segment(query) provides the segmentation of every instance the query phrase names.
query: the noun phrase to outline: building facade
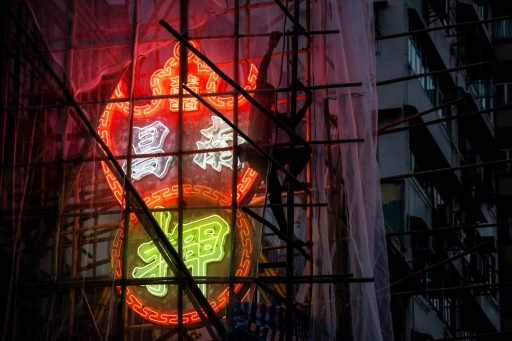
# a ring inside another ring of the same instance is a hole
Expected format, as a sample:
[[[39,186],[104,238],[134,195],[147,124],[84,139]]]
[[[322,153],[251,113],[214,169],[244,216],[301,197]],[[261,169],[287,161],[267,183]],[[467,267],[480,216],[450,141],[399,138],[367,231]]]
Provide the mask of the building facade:
[[[465,339],[505,339],[505,331],[510,330],[510,294],[500,283],[510,281],[510,226],[499,222],[510,218],[508,190],[510,134],[506,132],[508,108],[498,106],[510,103],[510,44],[510,19],[495,21],[489,19],[510,14],[510,6],[501,1],[435,0],[391,0],[374,2],[377,36],[376,47],[379,105],[379,135],[378,158],[382,179],[382,198],[387,231],[395,340]],[[388,36],[399,32],[416,32],[400,36]]]

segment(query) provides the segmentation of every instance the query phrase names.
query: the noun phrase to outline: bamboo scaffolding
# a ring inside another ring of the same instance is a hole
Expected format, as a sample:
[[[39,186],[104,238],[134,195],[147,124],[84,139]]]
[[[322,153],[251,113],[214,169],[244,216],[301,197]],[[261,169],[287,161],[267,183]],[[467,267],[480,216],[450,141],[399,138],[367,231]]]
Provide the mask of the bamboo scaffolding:
[[[176,273],[182,274],[186,283],[186,292],[199,315],[206,325],[211,326],[215,326],[218,335],[224,335],[224,327],[217,318],[212,308],[202,293],[180,257],[174,249],[154,218],[149,211],[143,200],[137,192],[132,183],[128,179],[124,179],[125,189],[133,194],[133,201],[130,205],[135,205],[141,209],[145,213],[138,218],[142,221],[146,221],[143,225],[155,242],[155,244],[170,267]],[[105,143],[97,133],[95,128],[91,124],[88,119],[67,89],[65,85],[46,60],[32,37],[14,13],[11,11],[11,15],[21,29],[28,38],[34,49],[40,53],[42,62],[61,89],[81,120],[84,127],[95,139],[102,153],[110,159],[110,165],[116,174],[124,174],[122,168],[113,155]]]
[[[144,281],[135,281],[125,278],[119,280],[101,279],[94,276],[91,280],[87,279],[68,280],[60,278],[57,268],[58,256],[65,252],[58,251],[72,245],[73,259],[73,267],[70,274],[77,276],[81,272],[90,269],[94,270],[99,266],[108,264],[108,259],[94,259],[91,263],[84,266],[80,266],[81,257],[85,256],[91,258],[96,257],[96,252],[91,253],[82,248],[85,244],[92,243],[95,247],[100,243],[109,241],[108,237],[99,238],[98,234],[106,233],[119,227],[115,224],[98,224],[98,217],[106,215],[117,215],[134,213],[144,216],[151,236],[157,238],[163,237],[151,229],[156,229],[151,212],[170,209],[161,208],[157,209],[149,209],[139,202],[137,193],[128,180],[125,187],[127,194],[127,206],[125,211],[119,209],[106,212],[102,205],[114,207],[118,206],[114,200],[101,200],[102,196],[108,194],[108,190],[100,193],[96,190],[89,192],[82,188],[78,188],[79,177],[82,171],[82,167],[85,162],[91,162],[104,161],[108,162],[119,177],[123,176],[124,172],[118,168],[118,160],[129,160],[144,157],[148,155],[135,155],[113,156],[93,132],[95,124],[88,122],[80,108],[83,105],[122,102],[128,102],[148,100],[160,98],[179,98],[180,101],[193,95],[184,94],[182,89],[178,95],[135,97],[132,90],[129,97],[124,99],[115,99],[80,101],[70,100],[70,95],[62,84],[58,84],[66,98],[65,102],[53,105],[35,106],[24,106],[23,110],[28,110],[46,108],[58,108],[70,106],[74,108],[75,120],[80,123],[82,128],[89,132],[90,137],[82,141],[80,156],[73,160],[60,160],[55,162],[43,161],[36,163],[40,165],[59,165],[63,168],[66,164],[74,164],[70,178],[61,184],[63,191],[59,191],[58,202],[58,213],[56,235],[57,242],[54,251],[54,258],[55,268],[52,274],[52,280],[48,282],[32,283],[24,284],[24,287],[37,288],[49,287],[56,291],[60,289],[77,289],[77,295],[72,295],[73,300],[79,298],[78,292],[81,287],[88,308],[93,318],[92,325],[99,335],[98,324],[109,299],[107,296],[108,288],[119,285],[124,288],[128,285],[142,285],[154,283],[165,283],[192,286],[196,284],[209,283],[214,284],[218,283],[229,284],[231,293],[234,283],[254,283],[262,287],[268,284],[284,284],[285,289],[283,292],[287,309],[287,339],[292,337],[292,326],[291,319],[293,315],[303,313],[295,308],[292,286],[296,284],[305,283],[309,284],[320,283],[357,283],[372,282],[374,278],[354,278],[350,275],[336,276],[312,276],[312,242],[298,243],[293,239],[293,207],[308,207],[308,220],[312,219],[309,208],[313,207],[326,206],[327,204],[312,203],[311,198],[307,197],[307,203],[303,204],[294,203],[293,197],[299,193],[289,187],[288,192],[289,202],[282,206],[288,206],[288,221],[291,228],[290,236],[283,234],[274,226],[275,231],[285,241],[285,245],[275,245],[274,248],[287,248],[286,276],[268,276],[244,278],[233,276],[232,270],[228,277],[209,277],[205,278],[195,277],[192,284],[179,276],[185,274],[186,269],[174,278],[159,279]],[[308,39],[315,34],[335,34],[339,31],[318,31],[314,32],[308,31],[308,25],[304,28],[298,22],[294,21],[296,27],[293,32],[287,32],[282,35],[294,40],[294,47],[292,53],[285,53],[285,55],[292,58],[293,64],[296,64],[297,54],[304,53],[311,54],[309,49],[302,50],[298,48],[296,41],[300,35],[305,35]],[[364,139],[348,139],[309,141],[309,134],[305,141],[293,141],[287,144],[276,144],[276,146],[289,145],[293,150],[294,144],[315,145],[323,144],[327,145],[343,143],[355,143],[364,142]],[[294,254],[297,251],[308,260],[309,276],[295,276],[293,272]],[[182,150],[181,146],[174,153],[147,154],[153,156],[160,156],[175,155],[179,159],[187,154],[230,150],[234,151],[235,157],[239,147],[235,143],[234,147],[203,151]],[[126,314],[120,313],[119,318],[121,328],[119,337],[126,337],[127,333],[133,329],[144,328],[147,324],[137,326],[129,325]],[[97,288],[106,288],[96,306],[91,306],[83,290],[93,290]],[[205,323],[217,330],[210,332],[213,338],[219,338],[224,332],[216,320],[210,321],[210,312],[206,311],[204,316]],[[311,90],[344,87],[361,86],[363,83],[353,83],[310,86],[306,80],[307,88]],[[174,254],[172,247],[163,243],[161,254],[169,254],[166,260],[172,268]],[[87,152],[94,143],[100,145],[98,157],[86,157]],[[244,34],[235,33],[233,37],[237,43],[239,39],[258,36],[268,36],[268,34]],[[300,99],[297,95],[297,90],[295,86],[291,87],[278,89],[278,92],[291,92],[292,99]],[[184,338],[188,335],[183,330],[182,318],[179,317],[178,338]],[[298,17],[299,2],[296,2],[295,15],[290,14],[286,9],[286,15],[289,19]],[[184,39],[219,39],[219,37],[207,36],[197,37],[191,36]],[[297,79],[296,65],[292,67],[293,79]],[[295,113],[296,100],[291,100],[292,108],[291,113]],[[312,234],[310,221],[307,240],[311,240]],[[222,208],[237,208],[236,203],[232,202],[230,206],[222,206]],[[237,0],[234,12],[239,12],[244,9],[239,7]],[[12,168],[23,167],[23,164],[5,165]],[[176,259],[180,259],[182,246],[178,248]],[[88,212],[88,206],[93,202],[98,205],[89,209],[93,212]],[[198,312],[205,307],[199,298],[199,305]],[[180,212],[184,210],[179,199],[180,205],[175,210]],[[121,306],[126,310],[124,297],[121,298]],[[235,53],[234,70],[237,70],[237,57]],[[214,94],[195,94],[202,98]],[[222,94],[238,94],[238,91],[230,91]],[[233,176],[232,188],[234,191],[236,180]],[[9,107],[5,110],[20,110],[20,108]],[[305,194],[310,189],[306,188],[298,194]],[[72,191],[75,191],[73,200],[69,200]],[[96,221],[90,226],[86,222],[90,220]],[[134,41],[136,42],[135,36],[138,29],[134,27]],[[65,138],[60,142],[63,146],[67,143]],[[72,218],[70,222],[61,222],[67,218]],[[198,292],[191,288],[193,297]],[[49,71],[53,68],[49,65],[44,65]],[[89,194],[94,196],[89,199],[84,198]],[[203,209],[206,207],[194,207],[190,209]],[[239,83],[235,75],[234,80],[237,85]],[[237,126],[236,117],[233,126]],[[308,169],[308,181],[311,175]],[[236,197],[232,192],[232,201]],[[92,231],[94,235],[84,233]],[[275,2],[282,7],[282,2]],[[267,208],[273,205],[262,205]],[[265,225],[272,230],[266,221]],[[60,79],[52,73],[52,77]],[[97,182],[90,185],[98,186]],[[188,1],[182,1],[182,6]],[[128,167],[127,174],[131,174]],[[231,300],[234,295],[229,295]],[[271,2],[269,5],[277,5]],[[135,43],[131,46],[135,49]],[[130,168],[131,162],[127,162]],[[303,249],[307,246],[307,252]],[[311,297],[311,290],[308,296]],[[235,141],[237,132],[235,131]],[[81,48],[73,48],[77,50]],[[246,91],[250,93],[254,91]],[[182,311],[182,307],[178,309]],[[153,327],[157,329],[161,327]]]

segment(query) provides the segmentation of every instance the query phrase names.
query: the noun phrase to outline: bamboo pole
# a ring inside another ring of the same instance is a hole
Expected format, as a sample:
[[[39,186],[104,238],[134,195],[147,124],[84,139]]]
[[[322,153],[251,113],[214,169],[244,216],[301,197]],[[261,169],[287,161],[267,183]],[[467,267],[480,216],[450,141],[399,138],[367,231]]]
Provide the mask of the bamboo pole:
[[[89,289],[98,288],[110,288],[113,286],[123,285],[122,279],[112,281],[110,278],[79,278],[77,279],[61,279],[56,282],[41,281],[32,283],[29,282],[20,284],[20,288],[29,288],[33,289],[40,288],[46,288],[51,285],[60,290],[85,287]],[[255,283],[256,280],[261,282],[270,284],[281,283],[286,283],[286,276],[281,276],[237,276],[233,279],[228,276],[199,276],[195,277],[196,282],[200,284],[228,284],[231,279],[238,283]],[[345,275],[324,275],[302,276],[295,276],[294,280],[296,284],[305,283],[369,283],[375,280],[371,277],[354,277],[350,274]],[[178,284],[177,277],[161,277],[159,278],[148,278],[128,279],[124,284],[128,286],[135,286],[161,284],[174,285]],[[0,289],[5,289],[7,286],[0,286]]]
[[[512,19],[512,15],[507,15],[509,16],[504,16],[493,18],[467,22],[453,24],[436,27],[432,27],[428,28],[411,31],[405,32],[386,35],[380,36],[375,37],[375,40],[379,41],[388,39],[408,36],[421,33],[426,33],[434,31],[443,30],[447,30],[452,28],[456,28],[470,25],[474,25],[492,22]]]
[[[255,107],[274,122],[277,126],[287,133],[290,137],[295,139],[300,142],[304,140],[299,136],[285,124],[274,116],[273,113],[266,109],[251,96],[250,96],[248,92],[235,82],[221,70],[218,67],[218,66],[209,59],[202,53],[193,46],[178,32],[166,22],[164,20],[160,20],[160,24],[164,27],[176,38],[199,58],[202,60],[218,74],[221,78],[238,91]]]
[[[238,208],[237,203],[237,186],[238,178],[237,174],[238,164],[238,133],[233,130],[233,151],[231,179],[231,228],[233,232],[232,236],[230,265],[229,270],[229,278],[232,279],[236,276],[236,260],[234,256],[236,252],[237,243],[239,243],[236,232],[237,228],[237,213]],[[240,83],[239,70],[240,25],[239,0],[235,0],[234,23],[234,37],[233,60],[233,79],[237,84]],[[233,319],[235,304],[235,282],[231,279],[228,285],[229,295],[229,299],[226,318],[227,320],[227,329],[229,333],[234,327]],[[239,125],[238,116],[238,94],[233,97],[233,123],[236,127]]]
[[[495,289],[504,290],[507,288],[512,287],[512,282],[504,282],[502,283],[488,284],[484,284],[472,285],[460,287],[447,287],[431,289],[421,290],[416,290],[401,292],[397,292],[391,293],[391,296],[409,296],[430,294],[437,293],[457,292],[461,291],[472,290],[478,290]]]
[[[469,68],[484,65],[489,63],[489,61],[480,62],[451,68],[449,68],[420,74],[416,74],[408,76],[400,77],[383,81],[379,81],[375,84],[378,86],[387,85],[399,82],[420,78],[446,73],[463,70]]]
[[[485,340],[491,340],[489,339],[498,340],[506,340],[501,338],[503,336],[512,336],[512,331],[498,331],[500,332],[490,333],[478,334],[463,336],[447,338],[437,339],[430,339],[426,341],[443,341],[462,340],[466,341],[471,339],[476,340],[476,339],[485,338]]]
[[[307,262],[307,275],[312,276],[314,271],[313,264],[313,211],[311,207],[306,207],[306,230],[307,254],[311,257],[311,261]],[[306,37],[306,42],[307,50],[305,68],[306,66],[305,87],[310,86],[311,82],[311,63],[312,65],[311,46],[312,42],[311,38]],[[310,143],[312,136],[311,108],[308,108],[306,115],[306,141]],[[311,24],[311,1],[306,0],[306,30],[310,32]],[[306,168],[306,183],[312,183],[312,173],[311,162],[309,162]],[[307,304],[311,304],[313,293],[313,288],[312,284],[308,284]],[[311,196],[306,196],[306,204],[311,204],[312,200]]]
[[[446,264],[464,256],[471,253],[488,244],[490,242],[484,242],[466,250],[466,251],[460,253],[456,255],[439,262],[406,276],[390,284],[390,287],[396,286],[396,285],[401,283],[411,278],[427,272],[442,265]]]
[[[410,125],[403,127],[396,128],[382,131],[381,135],[389,134],[407,130],[423,127],[444,122],[448,121],[468,118],[472,116],[479,115],[500,110],[508,109],[512,108],[512,104],[507,104],[509,105],[504,105],[491,108],[463,114],[432,120],[418,124]]]
[[[460,230],[484,228],[495,227],[499,228],[499,225],[506,225],[510,223],[506,222],[502,223],[498,222],[494,223],[476,225],[454,226],[448,227],[444,227],[422,230],[405,231],[388,233],[387,232],[386,237],[389,238],[398,236],[413,235],[420,235],[429,234],[431,235],[437,233],[451,232]]]
[[[456,99],[443,104],[438,106],[436,106],[425,111],[409,116],[405,118],[385,125],[378,128],[377,130],[377,134],[380,135],[385,134],[387,129],[403,123],[405,123],[416,118],[418,118],[427,114],[438,110],[455,104],[465,99],[463,98],[465,97],[460,97]]]
[[[491,166],[495,166],[512,162],[512,159],[505,159],[507,160],[502,160],[486,162],[476,164],[472,164],[463,166],[452,167],[437,169],[423,171],[411,173],[402,174],[398,175],[385,177],[381,178],[381,183],[389,183],[394,181],[418,176],[423,175],[430,175],[461,170],[471,169],[475,168]]]
[[[6,56],[4,65],[5,69],[3,83],[2,113],[0,129],[0,164],[4,167],[5,159],[6,126],[7,120],[7,111],[9,96],[9,85],[10,73],[6,70],[10,70],[11,60],[10,56]],[[7,340],[8,330],[10,315],[10,307],[11,303],[12,289],[9,288],[6,305],[6,311],[3,323],[2,341]],[[8,15],[8,21],[6,24],[7,29],[6,50],[11,50],[13,31],[13,25],[12,18]],[[3,184],[3,171],[0,171],[0,208],[4,209],[4,204],[3,197],[4,199]],[[6,207],[7,203],[5,203]]]

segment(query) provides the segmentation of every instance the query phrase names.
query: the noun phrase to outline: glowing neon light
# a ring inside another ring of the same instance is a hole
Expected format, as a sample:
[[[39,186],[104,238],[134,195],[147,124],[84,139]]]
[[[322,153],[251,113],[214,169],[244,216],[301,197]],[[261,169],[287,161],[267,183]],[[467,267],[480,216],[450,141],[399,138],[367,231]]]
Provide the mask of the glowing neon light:
[[[169,129],[159,121],[157,121],[143,128],[133,126],[133,143],[132,147],[135,154],[149,154],[164,153],[163,147],[165,139],[169,132]],[[139,180],[143,177],[152,174],[161,179],[167,174],[170,165],[172,161],[172,156],[159,156],[161,157],[139,158],[132,159],[132,176],[133,180]],[[126,162],[122,167],[126,172]]]
[[[175,94],[179,81],[180,47],[177,43],[174,48],[172,57],[167,60],[162,68],[155,71],[151,76],[149,82],[152,94],[156,95]],[[187,83],[195,91],[206,93],[214,93],[218,91],[221,80],[215,72],[194,54],[188,50],[187,58],[189,73]],[[112,123],[122,118],[128,118],[131,104],[127,102],[118,102],[108,104],[99,121],[98,133],[116,155],[123,151],[122,144],[126,141],[118,140],[114,134]],[[168,117],[169,111],[174,112],[178,109],[176,99],[154,99],[143,105],[137,105],[133,107],[135,122],[140,119],[144,119],[146,125],[150,119]],[[153,174],[163,180],[172,168],[173,158],[169,156],[162,159],[153,158],[133,160],[140,163],[132,164],[132,176],[134,180],[142,180],[147,174]],[[222,171],[222,166],[232,167],[232,153],[228,152],[219,154],[194,155],[194,162],[205,170],[209,165],[218,172]],[[109,185],[118,201],[122,204],[123,196],[122,185],[102,161],[105,176]],[[218,96],[207,96],[211,104],[222,112],[233,109],[234,96]],[[184,97],[183,110],[192,113],[210,112],[200,103]],[[255,88],[258,70],[252,63],[247,78],[247,82],[244,88],[250,90]],[[121,81],[117,86],[112,96],[113,99],[126,98]],[[239,109],[248,103],[241,94],[238,98]],[[144,189],[142,193],[145,200],[150,201],[152,193]],[[199,149],[204,148],[209,149],[208,144],[213,142],[202,140]],[[197,42],[191,41],[192,45],[199,49]],[[244,192],[239,192],[239,198]],[[119,143],[119,151],[116,149]]]
[[[126,287],[126,304],[143,318],[156,324],[165,325],[176,325],[178,321],[177,308],[167,305],[155,305],[147,296],[155,297],[147,287],[133,286]],[[216,259],[220,262],[230,262],[224,251],[230,234],[222,232],[228,217],[233,213],[226,209],[205,217],[206,220],[194,218],[189,224],[195,226],[198,232],[197,220],[199,223],[199,230],[203,230],[206,241],[205,253],[198,253],[205,259]],[[251,268],[253,251],[252,234],[249,221],[245,215],[237,210],[236,215],[236,228],[231,230],[236,234],[237,245],[235,271],[235,276],[247,276]],[[221,193],[209,187],[197,185],[183,184],[183,194],[185,200],[202,200],[205,204],[216,205],[226,205],[231,201]],[[151,200],[146,201],[149,207],[171,207],[177,200],[178,193],[177,186],[171,186],[154,192]],[[207,298],[214,311],[219,313],[229,303],[229,286],[214,285],[213,289],[208,287],[208,294]],[[123,244],[123,228],[119,228],[114,239],[111,261],[114,276],[118,279],[122,278]],[[185,309],[182,315],[184,324],[197,324],[202,320],[194,309]],[[158,213],[154,215],[161,227],[168,226],[171,222],[171,218],[168,212]],[[193,266],[206,274],[209,269],[208,265],[215,262],[196,262]],[[193,242],[191,236],[195,238],[196,234],[192,233],[184,236],[184,244],[192,246]],[[239,295],[244,293],[242,284],[237,282],[234,286],[235,295]],[[151,290],[162,295],[163,288],[153,284]],[[221,233],[216,235],[216,230],[211,231],[211,227],[222,225]],[[137,223],[135,220],[131,223],[130,234],[137,233],[131,229],[136,228]],[[138,245],[132,245],[131,251],[138,252],[139,247],[145,242]],[[147,264],[142,257],[138,256],[141,261],[139,268],[143,268]],[[167,294],[163,296],[156,296],[166,300],[170,293],[167,288]],[[189,261],[183,258],[186,264],[190,265]],[[144,293],[136,288],[143,288]],[[249,173],[246,182],[251,178]],[[184,232],[188,225],[184,224]],[[129,273],[133,276],[134,269]],[[162,272],[153,277],[161,276]],[[137,229],[143,229],[139,224]],[[202,250],[196,248],[197,253]],[[121,292],[121,287],[116,288]],[[145,259],[151,259],[145,255]]]
[[[208,140],[199,141],[196,143],[199,150],[229,147],[228,141],[233,141],[233,130],[223,120],[216,116],[211,117],[213,123],[211,127],[201,130],[202,135]],[[223,151],[221,152],[212,152],[196,154],[193,160],[195,164],[205,170],[209,164],[215,171],[220,172],[223,165],[232,169],[232,165],[233,155],[232,151]],[[238,144],[246,143],[244,139],[238,136]],[[237,159],[237,167],[241,162]]]
[[[193,276],[216,276],[233,264],[235,276],[248,276],[253,262],[252,230],[248,218],[239,210],[222,209],[217,207],[231,204],[231,186],[225,186],[221,179],[227,167],[233,167],[233,152],[211,153],[207,150],[203,159],[188,153],[183,154],[183,169],[194,169],[198,164],[204,171],[184,176],[185,180],[180,189],[184,201],[193,206],[212,207],[202,211],[184,209],[183,261]],[[140,103],[118,102],[108,104],[99,120],[98,133],[115,155],[120,156],[130,147],[135,155],[157,154],[175,149],[178,103],[175,98],[160,98]],[[179,90],[179,63],[188,63],[187,85],[197,92],[215,94],[207,97],[210,103],[228,117],[233,116],[233,103],[238,102],[240,116],[247,114],[247,101],[241,94],[236,102],[234,96],[222,96],[215,93],[225,90],[223,82],[214,71],[190,51],[180,60],[180,46],[176,44],[172,55],[161,68],[152,73],[149,79],[150,94],[159,96],[176,94]],[[172,246],[176,246],[176,218],[171,211],[178,206],[177,169],[173,168],[174,157],[151,156],[132,159],[130,176],[135,180],[134,185],[149,208],[162,207],[172,209],[167,213],[156,213],[155,217],[162,227]],[[111,259],[114,278],[162,278],[174,276],[145,232],[140,222],[133,215],[128,237],[131,242],[127,244],[128,264],[123,264],[123,230],[119,229],[114,241]],[[233,132],[203,105],[193,98],[183,98],[183,141],[187,150],[196,148],[200,150],[229,147],[233,142]],[[146,320],[163,325],[178,324],[177,308],[172,304],[178,295],[176,286],[148,283],[144,286],[136,285],[126,287],[126,304]],[[223,316],[225,307],[230,300],[230,287],[226,284],[211,284],[199,286],[217,315]],[[243,173],[238,167],[237,202],[240,202],[256,179],[257,173],[250,169]],[[117,200],[124,206],[124,188],[105,162],[101,164],[106,180]],[[199,324],[201,319],[191,303],[185,298],[182,317],[185,324]],[[257,69],[252,65],[244,88],[248,90],[256,88]],[[126,146],[126,132],[130,123],[130,113],[133,113],[133,146]],[[233,287],[237,300],[247,294],[248,286],[237,282]],[[123,92],[128,86],[120,81],[111,98],[116,99],[129,97]],[[235,249],[231,252],[224,248],[236,239]],[[136,76],[134,80],[137,90],[145,88]],[[236,227],[226,223],[231,221],[236,214]],[[238,138],[238,144],[244,143],[243,139]],[[123,266],[127,267],[126,274],[122,272]],[[197,43],[191,43],[198,48]]]
[[[194,98],[183,98],[183,111],[197,111],[199,108],[198,104],[200,104],[198,100]],[[196,93],[198,92],[200,83],[199,82],[199,77],[192,75],[188,75],[188,81],[186,85],[193,91]],[[171,94],[179,94],[179,76],[171,77]],[[173,112],[179,112],[178,102],[179,104],[179,99],[170,99],[171,104],[170,109]],[[185,89],[183,93],[188,93]]]
[[[183,225],[183,259],[185,264],[193,276],[206,276],[207,272],[207,264],[217,262],[224,258],[224,246],[227,234],[229,234],[229,225],[224,219],[217,215],[212,215]],[[168,270],[167,264],[153,242],[142,243],[138,248],[138,255],[144,262],[149,264],[142,267],[135,267],[132,273],[134,278],[145,278],[166,277]],[[168,232],[171,222],[171,215],[167,212],[153,213],[174,248],[178,248],[178,233],[177,224],[174,225],[171,233]],[[155,296],[162,297],[167,294],[167,285],[159,284],[146,286],[149,292]],[[201,284],[200,288],[206,296],[206,284]]]

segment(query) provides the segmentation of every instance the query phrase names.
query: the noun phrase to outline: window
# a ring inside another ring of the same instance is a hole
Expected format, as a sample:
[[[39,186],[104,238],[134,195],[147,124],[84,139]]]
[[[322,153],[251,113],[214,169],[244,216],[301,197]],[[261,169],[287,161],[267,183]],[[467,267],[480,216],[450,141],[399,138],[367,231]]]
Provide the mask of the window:
[[[469,336],[467,337],[469,338],[462,338],[459,340],[464,341],[471,341],[475,339],[469,337],[473,334],[468,331],[463,330],[458,332],[458,336],[464,337],[462,336]]]
[[[500,84],[496,84],[496,105],[503,105],[512,104],[512,83],[498,83]]]
[[[430,72],[430,70],[424,65],[420,51],[416,46],[412,39],[408,38],[408,52],[409,64],[413,73],[416,74],[421,74]],[[425,91],[431,91],[435,89],[434,83],[434,79],[431,75],[426,77],[419,78],[419,80],[421,85]]]
[[[496,260],[492,254],[485,254],[484,257],[485,266],[484,269],[484,275],[486,278],[487,283],[491,284],[495,284],[496,282],[496,276],[495,272],[496,264]]]
[[[432,307],[437,311],[435,312],[440,312],[440,299],[438,298],[430,298],[430,302]]]
[[[446,25],[450,23],[449,22],[450,0],[437,0],[435,1],[428,1],[427,3],[428,7],[428,11],[430,19],[429,21],[432,22],[439,20],[442,25]]]
[[[494,38],[495,40],[504,39],[511,39],[512,37],[512,19],[507,19],[509,20],[498,21],[493,23],[493,30]]]
[[[506,174],[512,172],[512,162],[507,162],[509,163],[503,163],[498,165],[498,173],[501,174]],[[512,158],[512,149],[500,149],[499,152],[499,160],[511,160]]]
[[[447,298],[443,299],[443,320],[448,327],[452,326],[451,325],[451,318],[452,306],[452,302],[451,298]]]
[[[483,5],[476,5],[476,10],[478,14],[478,15],[481,20],[486,18],[486,7]]]
[[[428,56],[431,55],[420,43],[412,38],[408,38],[408,60],[412,73],[417,74],[424,74],[436,69],[429,60]],[[418,79],[421,85],[433,106],[439,106],[445,102],[445,94],[446,90],[441,89],[443,83],[438,76],[426,76]],[[446,108],[438,109],[438,113],[439,118],[445,118],[449,116],[449,113]],[[450,133],[450,121],[446,121],[442,124]]]
[[[433,199],[434,207],[437,208],[438,208],[439,205],[443,205],[444,203],[444,201],[441,195],[438,191],[436,187],[434,185],[433,190]]]
[[[470,85],[474,92],[478,101],[483,109],[487,109],[490,108],[490,99],[494,92],[494,88],[492,82],[489,80],[477,80]]]

